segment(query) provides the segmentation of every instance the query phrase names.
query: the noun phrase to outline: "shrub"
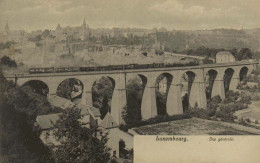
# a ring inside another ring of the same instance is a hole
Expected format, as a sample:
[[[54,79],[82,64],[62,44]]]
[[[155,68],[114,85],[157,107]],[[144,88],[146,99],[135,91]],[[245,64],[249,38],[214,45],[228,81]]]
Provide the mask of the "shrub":
[[[13,59],[12,61],[8,56],[4,56],[1,58],[0,65],[5,65],[11,67],[15,67],[16,69],[17,65],[16,63]]]
[[[235,118],[233,115],[235,111],[244,109],[248,107],[248,104],[252,103],[251,102],[251,97],[243,94],[243,95],[238,93],[238,92],[229,91],[226,93],[227,97],[226,99],[222,101],[219,95],[214,97],[209,100],[207,105],[207,109],[201,109],[196,106],[194,108],[190,107],[185,111],[185,114],[192,117],[196,117],[200,118],[205,119],[217,120],[218,118],[222,120],[222,121],[233,122]]]
[[[125,132],[129,131],[128,130],[128,126],[123,124],[122,123],[119,127],[119,129]]]

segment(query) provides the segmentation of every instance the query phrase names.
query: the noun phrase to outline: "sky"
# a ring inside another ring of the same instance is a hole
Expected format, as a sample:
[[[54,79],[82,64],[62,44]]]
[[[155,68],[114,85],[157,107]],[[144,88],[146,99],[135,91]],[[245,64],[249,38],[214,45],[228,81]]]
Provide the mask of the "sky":
[[[260,0],[0,0],[0,30],[3,30],[7,21],[11,30],[23,29],[27,31],[41,29],[55,29],[58,23],[60,23],[62,27],[67,26],[76,26],[81,25],[84,17],[90,28],[132,27],[147,28],[160,27],[164,27],[170,30],[173,29],[182,30],[210,29],[221,28],[233,28],[237,29],[246,28],[260,28],[260,9]]]

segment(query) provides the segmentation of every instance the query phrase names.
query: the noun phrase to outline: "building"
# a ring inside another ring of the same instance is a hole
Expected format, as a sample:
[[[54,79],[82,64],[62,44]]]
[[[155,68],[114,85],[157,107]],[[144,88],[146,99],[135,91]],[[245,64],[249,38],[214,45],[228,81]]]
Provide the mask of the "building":
[[[57,95],[53,95],[53,96],[48,97],[48,101],[51,105],[61,109],[74,108],[80,109],[82,117],[81,121],[84,126],[85,127],[89,128],[96,127],[101,123],[100,115],[101,117],[101,115],[98,108],[92,107],[88,107],[84,105],[80,104],[75,104],[69,100],[58,96]],[[61,113],[57,113],[55,114],[41,115],[36,117],[35,127],[36,126],[38,126],[41,131],[40,139],[47,145],[53,143],[54,145],[58,145],[60,143],[55,140],[52,129],[53,129],[53,124],[55,124],[59,119],[59,115],[60,117]]]
[[[226,63],[235,62],[235,58],[232,54],[231,52],[225,51],[221,51],[217,53],[216,56],[216,63]]]
[[[7,22],[5,27],[4,32],[0,33],[0,42],[8,42],[8,41],[17,43],[22,42],[26,42],[28,41],[28,37],[27,33],[23,30],[10,30],[8,22]]]
[[[133,136],[122,131],[117,128],[113,127],[114,120],[112,118],[110,113],[107,114],[105,118],[104,118],[102,122],[100,118],[101,115],[99,109],[94,107],[86,107],[86,106],[79,103],[76,104],[67,99],[55,95],[53,96],[48,97],[48,102],[52,105],[59,108],[63,109],[76,107],[77,108],[81,110],[81,114],[83,117],[81,120],[83,126],[88,128],[97,127],[97,130],[99,135],[96,136],[100,137],[104,134],[108,134],[108,136],[109,140],[108,140],[107,144],[111,149],[111,155],[116,155],[114,156],[119,157],[119,141],[124,139],[126,146],[127,149],[132,149],[133,147]],[[36,117],[35,127],[36,126],[38,126],[41,131],[40,138],[44,144],[49,145],[53,145],[57,146],[61,144],[60,143],[55,137],[53,133],[53,128],[55,123],[59,120],[61,113],[54,113],[56,114],[41,115]]]
[[[161,94],[165,94],[167,90],[167,79],[165,76],[158,84],[158,90]]]

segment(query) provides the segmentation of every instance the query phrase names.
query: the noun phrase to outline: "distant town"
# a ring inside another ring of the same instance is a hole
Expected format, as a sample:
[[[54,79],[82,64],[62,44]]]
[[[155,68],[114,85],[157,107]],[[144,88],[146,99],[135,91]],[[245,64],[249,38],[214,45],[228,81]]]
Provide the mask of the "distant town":
[[[219,51],[228,50],[239,50],[242,48],[248,48],[253,52],[258,54],[260,42],[260,29],[239,29],[241,30],[229,29],[199,30],[168,30],[162,27],[150,29],[134,28],[98,28],[96,29],[89,27],[85,18],[83,18],[81,26],[72,27],[68,26],[63,26],[58,23],[55,29],[38,30],[29,32],[22,30],[12,30],[12,25],[7,22],[5,28],[0,34],[0,57],[7,56],[16,61],[21,67],[61,67],[68,66],[72,67],[83,66],[96,66],[121,64],[136,63],[141,64],[150,63],[177,62],[184,57],[190,56],[189,58],[203,59],[207,58],[213,60],[215,59],[215,53]]]

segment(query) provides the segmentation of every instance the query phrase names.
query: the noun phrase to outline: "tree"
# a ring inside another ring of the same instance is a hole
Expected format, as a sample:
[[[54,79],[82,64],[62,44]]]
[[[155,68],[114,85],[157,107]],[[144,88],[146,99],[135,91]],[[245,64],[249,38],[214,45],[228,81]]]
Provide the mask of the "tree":
[[[45,38],[50,36],[50,30],[45,29],[42,33],[42,36]]]
[[[5,65],[11,67],[17,67],[17,65],[15,61],[10,59],[8,56],[4,56],[1,58],[0,65]]]
[[[80,121],[82,117],[79,109],[74,108],[70,108],[65,110],[60,117],[60,119],[54,125],[54,134],[57,139],[61,144],[55,148],[54,153],[54,158],[56,162],[65,163],[75,163],[73,162],[81,163],[86,162],[90,163],[103,162],[108,162],[110,159],[110,152],[109,154],[110,149],[106,145],[108,139],[106,134],[98,134],[97,129],[90,129],[82,126],[82,124]]]
[[[141,109],[142,93],[143,89],[141,85],[138,84],[138,80],[137,82],[136,79],[132,79],[128,85],[127,86],[127,106],[125,106],[123,113],[123,118],[127,125],[128,124],[134,124],[137,122],[141,121]]]
[[[102,107],[101,105],[100,111],[101,117],[100,117],[102,120],[110,109],[110,108],[108,104],[108,99],[107,95],[104,95],[102,102]]]
[[[166,96],[162,94],[158,91],[156,91],[156,97],[157,111],[158,115],[165,115],[166,113],[166,108],[167,94],[166,92]]]
[[[0,98],[0,133],[1,131],[0,140],[0,154],[1,162],[52,162],[51,156],[51,152],[48,147],[45,146],[40,139],[38,130],[35,130],[34,125],[35,120],[37,115],[50,113],[52,109],[54,111],[46,101],[43,96],[39,95],[35,93],[29,88],[15,87],[14,83],[7,81],[3,75],[0,69],[0,91],[1,89]]]
[[[250,49],[248,48],[242,48],[239,53],[238,52],[237,58],[240,62],[240,60],[252,59],[253,55]]]

